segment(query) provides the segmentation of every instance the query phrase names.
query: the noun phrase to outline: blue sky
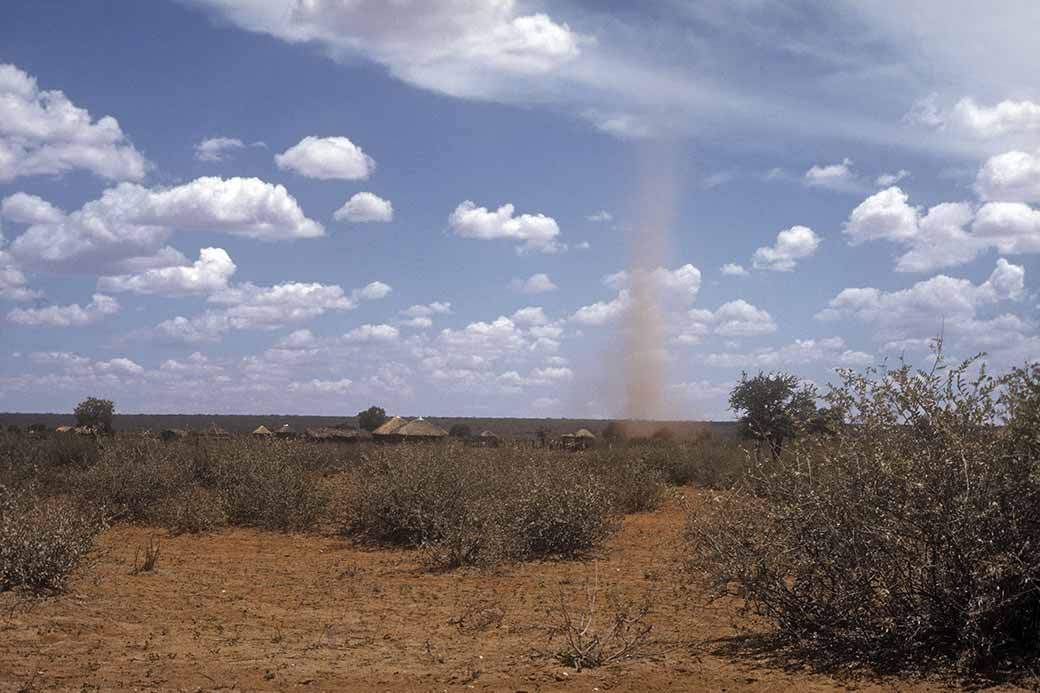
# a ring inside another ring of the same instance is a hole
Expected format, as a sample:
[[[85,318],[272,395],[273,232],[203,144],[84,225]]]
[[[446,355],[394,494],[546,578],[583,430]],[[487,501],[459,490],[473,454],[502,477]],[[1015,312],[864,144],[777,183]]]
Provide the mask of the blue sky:
[[[664,397],[642,415],[727,419],[726,394],[742,370],[787,370],[824,385],[836,368],[928,359],[928,341],[942,329],[952,358],[984,351],[999,369],[1040,357],[1036,283],[1040,244],[1040,93],[1036,87],[1035,5],[932,2],[653,2],[465,0],[206,0],[82,3],[10,0],[0,23],[0,410],[67,411],[86,395],[109,396],[120,411],[349,414],[374,402],[405,415],[616,416],[626,413],[625,383],[643,348],[664,372]],[[660,333],[640,342],[644,306],[634,286],[649,286],[659,300]],[[640,265],[648,226],[664,230],[653,263]]]

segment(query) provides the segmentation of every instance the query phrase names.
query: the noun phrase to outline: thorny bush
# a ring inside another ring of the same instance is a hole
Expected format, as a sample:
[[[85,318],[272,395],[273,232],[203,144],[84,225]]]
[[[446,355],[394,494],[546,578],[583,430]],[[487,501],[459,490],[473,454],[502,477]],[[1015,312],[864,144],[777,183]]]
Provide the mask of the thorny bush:
[[[41,498],[31,491],[24,491],[17,496],[7,487],[0,486],[0,592],[17,588],[38,591],[56,590],[61,588],[72,570],[92,546],[94,537],[102,527],[97,513],[92,513],[67,500]]]
[[[431,565],[445,569],[462,565],[481,565],[546,556],[574,556],[599,544],[613,529],[618,512],[613,495],[604,480],[578,459],[536,451],[496,450],[474,450],[456,445],[374,449],[368,462],[359,468],[344,530],[361,540],[423,548]]]
[[[778,458],[755,461],[742,489],[692,517],[688,532],[694,548],[693,566],[712,578],[720,593],[737,594],[778,625],[780,633],[826,653],[844,652],[862,662],[895,666],[941,653],[969,668],[982,667],[1005,655],[1035,651],[1040,643],[1040,432],[1040,366],[1017,369],[1003,378],[992,378],[975,358],[948,368],[937,349],[935,367],[922,372],[905,365],[890,371],[841,372],[841,382],[824,398],[845,420],[827,436],[804,440]]]

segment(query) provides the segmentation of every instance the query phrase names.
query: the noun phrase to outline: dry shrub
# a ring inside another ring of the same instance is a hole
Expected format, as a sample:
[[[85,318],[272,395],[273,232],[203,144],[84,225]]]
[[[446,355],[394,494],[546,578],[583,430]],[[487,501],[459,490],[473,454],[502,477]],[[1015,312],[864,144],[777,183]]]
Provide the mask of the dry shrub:
[[[362,541],[422,548],[429,564],[440,569],[466,565],[489,565],[504,561],[549,556],[572,556],[598,545],[612,530],[616,513],[610,491],[602,479],[576,459],[507,449],[470,449],[454,446],[404,446],[374,450],[369,461],[358,469],[344,530]]]
[[[239,445],[225,447],[218,462],[219,469],[216,473],[216,487],[231,524],[283,531],[300,531],[313,528],[328,509],[329,498],[321,483],[321,475],[299,463],[296,446],[277,442],[261,447],[243,442]]]
[[[0,436],[0,484],[12,489],[32,489],[41,497],[68,497],[95,508],[110,520],[169,527],[173,532],[206,532],[230,524],[286,531],[311,529],[328,511],[329,494],[323,487],[323,475],[354,466],[359,452],[339,446],[324,446],[288,441],[259,441],[243,438],[208,440],[201,438],[167,442],[140,436],[112,436],[95,443],[93,438],[56,434],[48,436]]]
[[[34,591],[58,590],[62,588],[69,574],[91,547],[95,536],[102,526],[97,515],[86,511],[70,501],[58,499],[43,499],[31,493],[22,493],[17,496],[9,489],[0,485],[0,591],[22,588]]]
[[[652,645],[650,615],[653,605],[649,594],[638,602],[625,601],[614,592],[602,589],[597,577],[593,582],[586,581],[584,588],[584,603],[577,608],[572,607],[562,589],[557,606],[546,611],[547,620],[552,624],[548,632],[550,643],[558,639],[563,642],[555,649],[554,656],[560,663],[578,670],[600,667],[645,656]]]
[[[680,443],[661,443],[636,447],[634,451],[648,466],[658,471],[665,482],[677,486],[695,485],[712,488],[728,488],[740,480],[748,467],[748,458],[736,440],[706,432],[692,441]]]
[[[176,494],[165,503],[165,509],[160,518],[160,523],[171,530],[172,534],[195,534],[213,531],[228,524],[228,517],[223,498],[217,492],[207,488],[189,487]]]
[[[159,538],[153,536],[149,538],[148,544],[144,547],[143,551],[139,548],[135,553],[134,560],[129,571],[130,575],[135,576],[154,573],[159,559],[161,555]]]
[[[547,556],[576,556],[600,544],[616,528],[616,516],[625,510],[615,505],[615,495],[603,478],[579,463],[549,458],[533,462],[522,468],[522,472],[499,491],[501,497],[489,499],[505,511],[502,523],[509,539],[509,550],[515,558],[526,559]]]
[[[99,445],[95,437],[68,433],[57,433],[44,436],[34,448],[36,456],[34,463],[40,466],[71,467],[87,467],[95,463],[99,458]]]
[[[117,439],[103,448],[100,461],[80,476],[77,485],[78,494],[106,507],[114,519],[166,526],[176,532],[203,532],[228,524],[286,531],[304,530],[313,527],[325,511],[328,499],[321,486],[321,475],[300,458],[307,448],[277,441],[232,440],[211,442],[197,441],[165,443],[156,439]]]
[[[100,454],[99,446],[94,437],[63,433],[35,435],[0,435],[0,483],[17,488],[31,486],[42,491],[64,491],[70,478],[80,470],[88,468],[97,462]]]
[[[895,666],[913,659],[942,656],[976,668],[1012,652],[1035,652],[1040,640],[1040,466],[1035,425],[1040,403],[1040,367],[1021,369],[998,381],[969,361],[947,370],[940,360],[931,372],[919,372],[904,366],[888,372],[842,373],[842,381],[826,398],[847,420],[831,437],[805,441],[775,461],[765,460],[753,466],[745,488],[692,519],[689,533],[695,549],[694,565],[709,574],[721,593],[737,594],[778,625],[781,634],[824,654],[840,653],[878,665]]]
[[[625,451],[610,450],[601,452],[598,456],[592,458],[590,471],[603,480],[610,491],[614,508],[624,514],[650,511],[658,508],[664,499],[663,476],[659,469],[649,464],[643,456],[631,454],[631,450]]]
[[[451,525],[467,526],[466,509],[491,485],[492,475],[483,473],[479,466],[460,463],[441,446],[404,446],[392,448],[383,447],[372,450],[368,461],[356,471],[354,493],[348,503],[345,531],[363,541],[393,545],[418,546],[439,539],[444,530]]]
[[[76,491],[79,496],[89,500],[106,509],[112,519],[131,522],[158,523],[166,516],[168,500],[192,485],[192,472],[188,457],[183,449],[154,440],[140,438],[124,440],[107,446],[103,449],[100,461],[81,475],[76,482]]]

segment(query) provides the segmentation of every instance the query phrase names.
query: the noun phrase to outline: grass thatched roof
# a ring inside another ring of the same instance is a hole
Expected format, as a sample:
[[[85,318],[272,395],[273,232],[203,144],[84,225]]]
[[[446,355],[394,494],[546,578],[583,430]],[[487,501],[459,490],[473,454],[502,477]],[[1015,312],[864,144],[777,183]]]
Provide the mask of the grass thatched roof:
[[[395,416],[384,423],[373,431],[373,434],[378,436],[383,435],[391,435],[396,433],[401,428],[409,423],[408,421],[397,416]]]
[[[592,432],[587,429],[583,428],[574,433],[574,437],[577,438],[595,439],[596,437]]]
[[[394,431],[394,435],[417,437],[447,437],[449,433],[422,418],[418,418],[405,424]]]
[[[272,433],[265,425],[260,425],[253,431],[253,435],[272,435]]]

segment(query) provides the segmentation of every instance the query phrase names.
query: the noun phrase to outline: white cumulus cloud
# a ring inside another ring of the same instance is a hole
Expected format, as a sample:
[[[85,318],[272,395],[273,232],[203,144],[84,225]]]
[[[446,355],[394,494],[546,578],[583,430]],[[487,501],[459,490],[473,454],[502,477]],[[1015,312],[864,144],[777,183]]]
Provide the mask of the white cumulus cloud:
[[[662,267],[658,267],[649,271],[637,271],[636,279],[646,278],[650,284],[666,299],[674,299],[682,303],[692,303],[696,298],[701,286],[702,276],[700,270],[691,264],[686,264],[672,270]],[[603,281],[606,285],[619,290],[630,290],[632,286],[632,276],[627,270],[605,276]]]
[[[219,341],[227,331],[253,329],[270,330],[315,319],[331,311],[349,311],[355,309],[361,300],[377,300],[389,294],[392,288],[381,282],[372,282],[364,287],[347,292],[339,285],[318,283],[285,282],[269,286],[260,286],[247,282],[216,291],[209,296],[208,302],[223,308],[209,310],[195,317],[178,316],[161,322],[155,329],[155,335],[162,340],[192,344]]]
[[[348,138],[344,137],[324,137],[308,136],[292,147],[280,154],[275,155],[275,161],[279,168],[293,171],[305,177],[319,179],[364,180],[368,178],[374,171],[376,165],[374,160]]]
[[[808,186],[843,192],[855,191],[862,188],[863,184],[852,170],[852,160],[846,157],[841,163],[822,165],[814,165],[806,171],[803,177],[803,182]]]
[[[777,326],[771,315],[765,310],[757,307],[742,299],[738,299],[724,304],[714,311],[703,309],[693,309],[688,312],[689,324],[684,327],[684,333],[679,337],[679,342],[695,343],[698,336],[709,332],[726,337],[746,337],[770,334],[777,331]]]
[[[510,318],[517,324],[536,325],[543,325],[549,322],[543,308],[539,306],[529,306],[516,310]]]
[[[36,224],[59,223],[64,217],[64,212],[40,197],[22,192],[17,192],[3,199],[0,205],[0,216],[16,223],[23,224]]]
[[[393,218],[393,208],[391,202],[369,192],[359,192],[354,195],[341,207],[334,214],[334,219],[356,223],[375,222],[390,222]]]
[[[945,110],[939,108],[934,96],[921,101],[916,111],[922,116],[916,119],[921,124],[941,128],[958,130],[981,139],[990,139],[1040,130],[1040,104],[1029,101],[1004,100],[990,106],[982,105],[969,97],[960,99],[952,108]],[[913,110],[909,118],[914,120]]]
[[[226,159],[228,153],[235,150],[244,148],[245,144],[238,138],[218,137],[205,139],[198,143],[194,149],[196,159],[200,161],[215,162],[222,161]]]
[[[208,294],[225,289],[229,280],[236,270],[236,266],[223,248],[203,248],[197,261],[190,266],[179,266],[149,269],[141,273],[101,277],[98,282],[98,288],[104,291],[175,296],[193,294]]]
[[[880,188],[887,188],[892,186],[904,179],[910,177],[910,172],[904,169],[901,169],[894,173],[884,173],[879,175],[875,180],[875,185]]]
[[[350,61],[361,55],[385,66],[394,77],[418,87],[465,98],[505,98],[516,90],[517,80],[545,78],[579,55],[580,36],[543,13],[521,14],[513,0],[426,0],[420,4],[411,0],[389,4],[379,0],[353,0],[349,3],[314,0],[292,4],[288,9],[281,3],[263,3],[240,0],[200,0],[199,4],[211,6],[235,24],[252,31],[269,34],[290,43],[314,43],[335,58]]]
[[[904,246],[907,250],[897,259],[896,270],[902,272],[921,272],[959,265],[969,262],[986,250],[994,248],[1003,254],[1040,253],[1040,213],[1021,202],[987,202],[977,209],[967,202],[937,204],[926,212],[909,204],[907,195],[896,186],[869,196],[852,211],[843,231],[852,246],[874,240],[887,240]]]
[[[106,115],[95,122],[89,112],[73,104],[60,90],[40,90],[34,77],[11,64],[0,64],[0,182],[31,175],[56,175],[75,170],[85,170],[110,180],[139,180],[145,176],[150,165],[128,139],[115,118]]]
[[[36,308],[14,309],[8,313],[8,320],[15,323],[28,326],[59,327],[68,327],[89,325],[98,321],[105,317],[119,312],[120,306],[114,298],[98,293],[93,295],[92,300],[85,306],[74,304],[59,306],[54,305]]]
[[[1025,204],[1005,202],[992,202],[982,206],[977,213],[972,228],[974,234],[978,241],[994,247],[1001,253],[1008,254],[1040,253],[1040,212]]]
[[[553,218],[540,214],[524,214],[514,217],[514,205],[506,203],[493,212],[484,207],[477,207],[474,202],[467,200],[458,205],[449,218],[449,223],[454,233],[459,237],[483,240],[507,239],[521,242],[518,252],[536,251],[549,254],[559,252],[564,248],[556,241],[560,232],[558,224]]]
[[[427,317],[436,314],[451,314],[451,302],[434,302],[429,304],[416,304],[399,312],[404,315],[410,317]]]
[[[795,269],[798,261],[814,255],[821,242],[820,237],[809,227],[797,225],[778,233],[776,243],[772,246],[758,248],[753,255],[752,264],[757,269],[777,271],[791,271]]]
[[[513,279],[510,283],[510,289],[516,293],[527,294],[537,294],[549,292],[556,290],[557,286],[546,273],[536,273],[525,279]]]
[[[1010,151],[990,158],[980,168],[976,178],[975,190],[983,200],[1014,202],[1040,202],[1040,154],[1020,151]]]
[[[347,378],[332,380],[313,379],[300,382],[293,382],[289,383],[288,387],[291,392],[298,393],[325,394],[343,394],[349,392],[353,387],[353,381]]]
[[[965,279],[959,279],[940,274],[902,290],[887,292],[873,287],[844,289],[828,303],[828,307],[816,315],[818,319],[829,320],[850,317],[869,323],[876,323],[886,326],[912,326],[916,323],[931,325],[937,324],[944,318],[973,318],[980,306],[1007,300],[1020,300],[1024,294],[1024,268],[1010,263],[1001,257],[987,280],[978,286]]]
[[[306,217],[295,199],[280,185],[274,185],[255,178],[233,178],[203,177],[176,187],[151,189],[132,183],[124,183],[105,191],[99,199],[88,202],[79,210],[65,214],[53,207],[46,208],[35,202],[35,219],[24,233],[15,238],[10,246],[12,254],[27,265],[67,271],[98,272],[126,267],[125,262],[138,261],[146,267],[185,263],[182,255],[162,246],[175,231],[215,231],[266,241],[319,237],[325,233],[322,225]],[[25,218],[28,205],[23,198],[12,206]]]
[[[364,324],[350,331],[344,336],[344,340],[351,343],[362,342],[391,342],[395,341],[399,338],[400,334],[399,330],[395,327],[385,324]]]
[[[873,364],[874,358],[865,352],[849,349],[844,339],[839,336],[819,339],[797,339],[792,343],[779,348],[761,348],[748,353],[724,352],[708,353],[702,361],[708,366],[724,368],[758,368],[765,369],[788,368],[792,366],[818,362],[828,362],[834,365],[851,366],[863,366]]]

